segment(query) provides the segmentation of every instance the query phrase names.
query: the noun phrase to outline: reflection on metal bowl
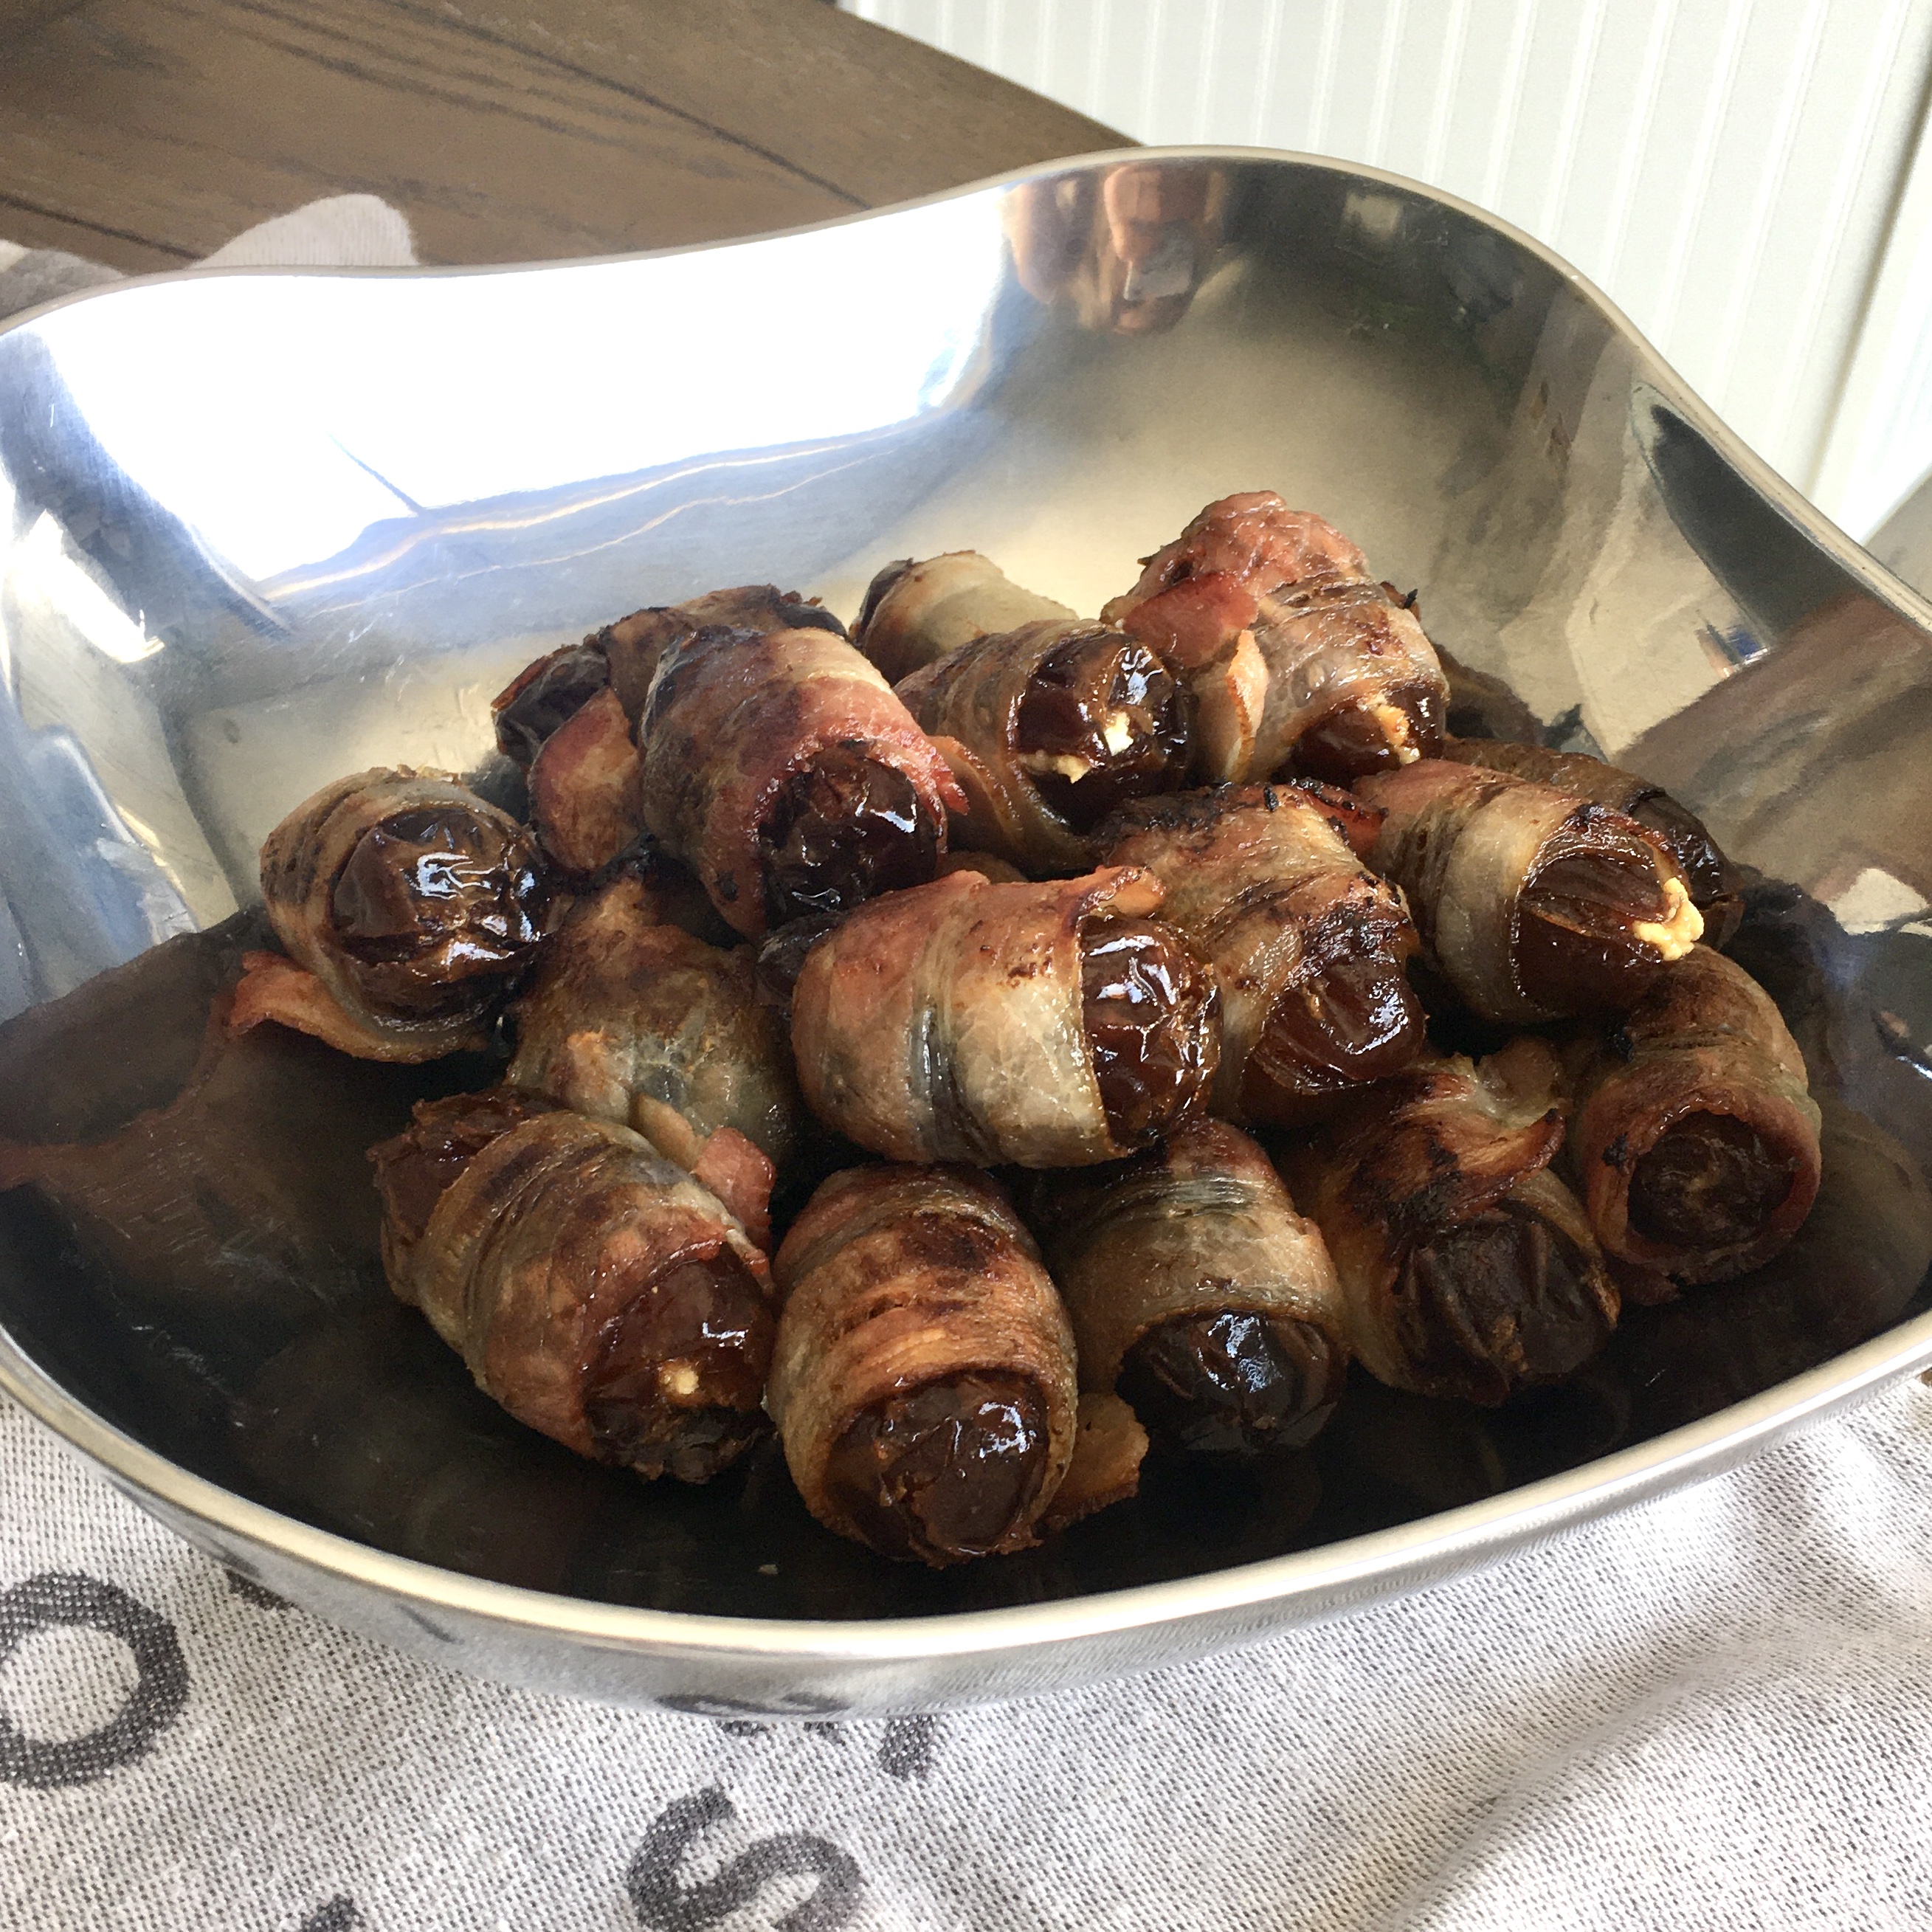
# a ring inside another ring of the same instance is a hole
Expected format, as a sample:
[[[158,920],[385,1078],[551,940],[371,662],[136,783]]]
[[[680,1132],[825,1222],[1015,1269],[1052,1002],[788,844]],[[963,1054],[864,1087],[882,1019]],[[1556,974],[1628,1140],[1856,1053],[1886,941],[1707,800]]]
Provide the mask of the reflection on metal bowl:
[[[1526,238],[1408,182],[1293,157],[1195,152],[1096,158],[804,233],[668,256],[494,272],[163,277],[53,307],[0,337],[0,1384],[183,1535],[291,1599],[461,1669],[561,1691],[690,1708],[878,1713],[1040,1690],[1203,1653],[1424,1583],[1736,1460],[1932,1354],[1920,1283],[1932,1250],[1932,610],[1797,500],[1725,434],[1597,294]],[[1318,1442],[1216,1486],[1178,1467],[1038,1552],[929,1575],[883,1564],[812,1523],[769,1446],[705,1489],[640,1486],[514,1426],[382,1287],[360,1156],[444,1071],[362,1067],[274,1030],[207,1053],[202,1025],[255,928],[256,848],[287,808],[335,774],[381,763],[477,770],[490,743],[488,698],[520,665],[628,610],[755,578],[800,586],[848,614],[884,561],[970,546],[1076,610],[1096,610],[1204,501],[1266,488],[1354,535],[1462,664],[1513,689],[1546,732],[1667,784],[1760,878],[1736,950],[1784,1006],[1831,1122],[1814,1229],[1761,1275],[1636,1314],[1577,1381],[1482,1414],[1361,1388]]]

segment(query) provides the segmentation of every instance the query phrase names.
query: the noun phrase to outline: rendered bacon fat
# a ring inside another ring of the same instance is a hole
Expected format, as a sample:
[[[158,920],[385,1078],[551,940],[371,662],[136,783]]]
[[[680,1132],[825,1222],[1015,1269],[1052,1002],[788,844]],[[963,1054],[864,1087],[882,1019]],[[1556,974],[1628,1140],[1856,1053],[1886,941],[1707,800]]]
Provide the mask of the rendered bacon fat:
[[[939,745],[970,804],[952,829],[956,843],[990,852],[1031,872],[1066,870],[1090,863],[1093,830],[1106,814],[1126,800],[1178,784],[1184,766],[1186,736],[1181,689],[1150,647],[1107,626],[1050,620],[976,639],[900,682],[897,690],[920,725]]]
[[[557,1109],[540,1097],[501,1091],[421,1104],[410,1130],[371,1152],[385,1207],[383,1257],[392,1287],[461,1354],[478,1385],[518,1419],[591,1459],[700,1482],[726,1466],[762,1432],[760,1400],[776,1328],[766,1262],[730,1214],[706,1189],[628,1128]]]
[[[886,1166],[848,1170],[825,1182],[794,1224],[774,1263],[783,1300],[768,1399],[798,1490],[821,1522],[888,1556],[939,1564],[1027,1547],[1068,1468],[1076,1446],[1076,1377],[1072,1336],[1059,1297],[1004,1192],[989,1177],[964,1168]]]
[[[1494,1404],[1522,1387],[1562,1380],[1596,1352],[1615,1327],[1620,1304],[1580,1203],[1548,1169],[1563,1140],[1558,1064],[1545,1042],[1525,1037],[1475,1066],[1466,1059],[1435,1060],[1360,1096],[1318,1142],[1288,1157],[1286,1170],[1297,1201],[1320,1226],[1343,1291],[1354,1352],[1378,1379],[1398,1389]]]
[[[1012,583],[998,567],[976,552],[963,550],[917,561],[905,558],[886,566],[876,574],[868,589],[852,640],[893,685],[965,644],[1037,622],[1072,622],[1076,614],[1065,606]]]
[[[1574,1054],[1576,1105],[1569,1149],[1594,1233],[1605,1252],[1620,1260],[1691,1284],[1722,1280],[1759,1265],[1782,1248],[1805,1220],[1820,1185],[1820,1110],[1810,1097],[1804,1060],[1770,997],[1739,966],[1701,946],[1660,974],[1646,996],[1599,1037],[1580,1042]]]
[[[1502,740],[1450,738],[1441,755],[1456,762],[1505,772],[1546,784],[1573,797],[1604,805],[1636,820],[1664,842],[1682,869],[1691,899],[1704,920],[1704,943],[1721,949],[1734,932],[1742,916],[1743,903],[1733,868],[1701,820],[1663,789],[1630,772],[1584,754],[1558,752],[1534,745]]]
[[[1216,1114],[1233,1120],[1290,1126],[1315,1116],[1339,1095],[1401,1070],[1424,1045],[1424,1018],[1403,968],[1418,942],[1400,892],[1362,864],[1348,840],[1372,838],[1378,818],[1346,794],[1322,788],[1247,785],[1142,801],[1110,821],[1108,862],[1146,867],[1166,888],[1162,916],[1188,934],[1213,962],[1221,998],[1223,1044],[1213,1102]]]
[[[1193,742],[1196,776],[1202,781],[1240,781],[1294,771],[1340,783],[1435,754],[1441,743],[1448,686],[1434,652],[1408,604],[1370,575],[1360,550],[1316,514],[1290,510],[1274,492],[1233,495],[1207,506],[1176,541],[1149,558],[1134,590],[1106,606],[1102,617],[1154,644],[1191,683],[1197,706]]]
[[[1528,779],[1434,759],[1358,782],[1357,795],[1387,814],[1369,856],[1374,868],[1402,888],[1432,962],[1474,1012],[1494,1022],[1522,1023],[1627,1007],[1642,994],[1666,962],[1682,957],[1703,929],[1680,866],[1660,838],[1621,813]]]
[[[668,650],[709,626],[749,631],[820,628],[842,638],[844,628],[830,614],[772,585],[752,585],[716,591],[680,605],[646,608],[530,665],[492,701],[498,748],[526,772],[532,819],[544,850],[562,871],[579,874],[594,873],[634,844],[643,827],[639,758],[633,734],[658,661]]]
[[[514,1008],[519,1046],[508,1076],[512,1086],[542,1093],[574,1111],[633,1126],[718,1193],[756,1238],[760,1232],[775,1171],[791,1154],[798,1134],[800,1104],[782,1021],[759,997],[749,951],[722,952],[674,926],[654,922],[657,899],[646,878],[627,873],[577,904],[542,952],[531,982]]]
[[[648,829],[697,873],[720,914],[736,929],[754,938],[796,916],[847,910],[870,896],[928,880],[946,842],[946,812],[966,805],[942,758],[878,672],[842,637],[818,627],[754,632],[711,626],[678,640],[660,656],[638,730],[642,760],[638,792]]]
[[[532,958],[544,930],[550,895],[536,848],[524,829],[447,775],[401,769],[368,770],[336,782],[298,806],[271,833],[262,848],[261,880],[268,916],[296,968],[270,955],[254,956],[230,1022],[238,1030],[266,1018],[294,1026],[360,1057],[419,1061],[484,1043],[497,1004]]]
[[[1210,968],[1184,935],[1148,916],[1160,908],[1162,889],[1150,873],[1115,867],[1073,880],[996,884],[964,872],[864,906],[812,947],[800,971],[792,1000],[793,1042],[801,1088],[812,1110],[860,1144],[896,1160],[1074,1166],[1116,1158],[1150,1144],[1192,1110],[1211,1084],[1219,1053],[1218,1004]]]
[[[1218,1120],[1186,1123],[1154,1150],[1121,1166],[1054,1178],[1040,1192],[1036,1220],[1049,1268],[1066,1299],[1076,1341],[1083,1388],[1120,1393],[1150,1429],[1192,1450],[1242,1454],[1304,1443],[1319,1431],[1341,1395],[1348,1358],[1348,1320],[1334,1269],[1318,1229],[1301,1216],[1264,1154],[1249,1138]]]

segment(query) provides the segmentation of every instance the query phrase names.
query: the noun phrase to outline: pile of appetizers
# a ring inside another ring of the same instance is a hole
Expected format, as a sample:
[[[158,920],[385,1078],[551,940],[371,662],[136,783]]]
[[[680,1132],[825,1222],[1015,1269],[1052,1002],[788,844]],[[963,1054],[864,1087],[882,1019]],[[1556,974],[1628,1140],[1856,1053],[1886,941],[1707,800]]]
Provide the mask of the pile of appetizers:
[[[1351,1360],[1394,1388],[1487,1404],[1569,1376],[1604,1344],[1626,1300],[1654,1300],[1757,1267],[1804,1221],[1820,1184],[1818,1122],[1801,1058],[1769,997],[1720,950],[1741,914],[1732,870],[1694,816],[1652,785],[1590,758],[1447,732],[1452,684],[1416,613],[1329,524],[1264,492],[1211,503],[1093,621],[1019,587],[970,551],[885,568],[852,629],[798,594],[748,586],[637,613],[528,667],[495,701],[498,748],[522,776],[516,814],[444,774],[387,769],[346,777],[294,809],[262,848],[262,891],[284,953],[251,954],[225,1024],[294,1026],[350,1054],[412,1062],[495,1047],[502,1078],[487,1090],[421,1103],[409,1130],[372,1150],[388,1275],[509,1413],[584,1455],[656,1477],[705,1480],[774,1426],[803,1500],[824,1524],[887,1556],[940,1564],[1015,1550],[1134,1490],[1146,1452],[1245,1457],[1308,1442],[1341,1400]]]

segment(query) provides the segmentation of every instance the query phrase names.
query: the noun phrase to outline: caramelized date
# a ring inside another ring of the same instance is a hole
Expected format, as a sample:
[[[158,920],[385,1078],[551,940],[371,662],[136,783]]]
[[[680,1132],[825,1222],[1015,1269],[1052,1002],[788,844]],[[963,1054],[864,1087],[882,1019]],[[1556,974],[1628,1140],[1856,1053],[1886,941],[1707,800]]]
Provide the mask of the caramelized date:
[[[1373,703],[1361,699],[1339,706],[1296,740],[1291,768],[1299,774],[1343,786],[1372,772],[1393,770],[1417,759],[1438,756],[1444,740],[1445,704],[1442,692],[1432,686],[1414,686],[1388,692]]]
[[[1636,1163],[1629,1186],[1629,1222],[1636,1233],[1649,1240],[1689,1248],[1719,1247],[1754,1242],[1790,1194],[1798,1170],[1796,1159],[1778,1153],[1748,1123],[1729,1116],[1697,1112],[1677,1121]]]
[[[824,1480],[831,1497],[864,1540],[884,1555],[943,1564],[992,1552],[1028,1518],[1048,1472],[1046,1407],[1037,1388],[1028,1379],[987,1371],[947,1376],[875,1404],[854,1418],[832,1448]]]
[[[705,1258],[675,1262],[659,1274],[610,1326],[584,1385],[584,1408],[599,1456],[653,1478],[667,1472],[687,1482],[704,1482],[732,1461],[768,1426],[759,1404],[776,1323],[758,1284],[728,1248]]]
[[[1148,1145],[1186,1116],[1211,1077],[1215,1061],[1214,1029],[1217,1004],[1212,974],[1178,932],[1151,920],[1124,919],[1094,922],[1082,934],[1080,946],[1084,1026],[1110,1135],[1123,1147]]]
[[[1494,1404],[1519,1388],[1558,1381],[1588,1360],[1600,1348],[1612,1324],[1591,1284],[1591,1264],[1576,1244],[1545,1219],[1507,1199],[1411,1252],[1395,1292],[1398,1323],[1412,1358],[1441,1391],[1454,1385],[1466,1399]]]
[[[1516,964],[1520,983],[1531,999],[1554,1010],[1578,1013],[1627,1007],[1655,974],[1660,956],[1657,933],[1670,925],[1682,903],[1673,903],[1652,847],[1613,824],[1616,814],[1600,813],[1592,831],[1598,842],[1590,850],[1571,854],[1541,868],[1523,889]]]
[[[1072,638],[1046,656],[1034,673],[1018,707],[1015,743],[1023,766],[1046,804],[1077,832],[1090,832],[1107,814],[1125,802],[1178,784],[1186,750],[1184,708],[1178,686],[1158,656],[1146,645],[1117,633],[1092,630]]]
[[[1398,958],[1350,951],[1319,966],[1312,976],[1285,988],[1276,1001],[1252,1052],[1244,1082],[1244,1102],[1258,1118],[1270,1117],[1262,1099],[1272,1090],[1292,1094],[1304,1084],[1303,1069],[1325,1069],[1348,1083],[1366,1083],[1394,1075],[1414,1059],[1426,1024],[1423,1007]]]
[[[548,740],[611,680],[609,659],[603,650],[588,643],[562,649],[531,665],[499,700],[494,718],[498,749],[526,771]]]
[[[452,807],[440,806],[396,813],[370,828],[357,842],[333,885],[331,907],[338,944],[359,964],[364,996],[399,1012],[436,1015],[477,1003],[496,988],[475,986],[519,971],[536,951],[548,896],[532,844],[519,828],[505,829]]]
[[[1249,1455],[1274,1447],[1300,1447],[1319,1432],[1341,1394],[1346,1364],[1320,1328],[1309,1322],[1243,1311],[1177,1317],[1154,1328],[1127,1351],[1115,1387],[1147,1428],[1184,1448],[1202,1453]]]
[[[785,782],[776,806],[758,830],[770,927],[808,915],[841,913],[882,893],[926,883],[932,878],[938,852],[938,829],[905,776],[849,748],[835,746],[821,751]]]

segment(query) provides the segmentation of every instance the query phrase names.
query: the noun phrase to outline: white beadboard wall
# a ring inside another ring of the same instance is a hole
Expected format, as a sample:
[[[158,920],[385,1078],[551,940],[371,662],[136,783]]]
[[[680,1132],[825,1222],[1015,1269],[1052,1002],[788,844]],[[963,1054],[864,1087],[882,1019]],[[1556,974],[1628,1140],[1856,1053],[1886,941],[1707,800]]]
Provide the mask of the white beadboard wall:
[[[1501,214],[1551,245],[1607,290],[1686,379],[1774,466],[1858,536],[1868,533],[1932,464],[1932,167],[1912,189],[1932,65],[1932,0],[841,0],[848,10],[973,61],[1148,142],[1250,144],[1331,154],[1416,176]]]

